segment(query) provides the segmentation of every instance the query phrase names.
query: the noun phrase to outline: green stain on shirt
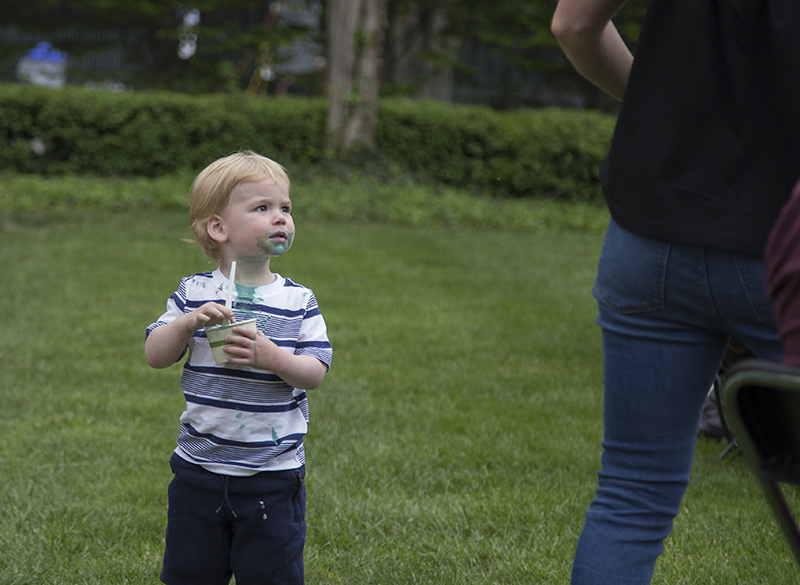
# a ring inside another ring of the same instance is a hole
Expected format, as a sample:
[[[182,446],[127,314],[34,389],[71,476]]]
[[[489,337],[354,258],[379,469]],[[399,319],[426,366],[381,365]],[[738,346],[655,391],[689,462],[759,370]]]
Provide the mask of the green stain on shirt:
[[[247,319],[254,318],[256,317],[255,313],[251,310],[242,308],[242,305],[247,305],[249,306],[255,304],[255,295],[256,287],[251,287],[240,284],[235,284],[236,295],[236,299],[233,305],[237,306],[237,310],[245,314]]]

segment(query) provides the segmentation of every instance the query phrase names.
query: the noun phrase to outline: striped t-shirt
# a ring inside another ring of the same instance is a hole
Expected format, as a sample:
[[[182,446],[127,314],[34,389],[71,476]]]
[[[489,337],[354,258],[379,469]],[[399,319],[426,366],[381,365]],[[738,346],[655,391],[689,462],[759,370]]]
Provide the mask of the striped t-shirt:
[[[212,472],[235,476],[248,476],[262,471],[294,469],[304,464],[303,438],[307,432],[309,415],[306,391],[292,387],[270,372],[249,367],[215,363],[204,329],[195,332],[188,345],[189,355],[184,366],[181,385],[186,401],[186,409],[181,416],[176,452],[179,456]],[[285,351],[298,355],[311,355],[330,367],[332,352],[325,324],[312,291],[277,274],[276,282],[253,289],[236,285],[233,300],[233,310],[237,321],[255,318],[260,331]],[[166,313],[147,328],[147,333],[210,301],[225,305],[229,281],[218,269],[182,279],[179,288],[168,300]]]

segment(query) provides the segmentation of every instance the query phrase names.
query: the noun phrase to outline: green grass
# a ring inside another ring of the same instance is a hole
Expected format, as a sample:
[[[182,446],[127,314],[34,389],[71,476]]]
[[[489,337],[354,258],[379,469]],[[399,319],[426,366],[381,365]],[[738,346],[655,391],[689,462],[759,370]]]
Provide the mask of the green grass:
[[[444,186],[416,181],[394,169],[381,166],[373,172],[331,171],[325,174],[302,168],[293,179],[293,206],[297,215],[305,220],[365,221],[417,227],[428,226],[475,227],[519,231],[569,231],[603,233],[609,214],[595,204],[543,198],[509,199],[494,198],[477,193],[467,193]],[[38,176],[12,173],[0,173],[0,211],[12,215],[43,211],[68,211],[94,209],[113,209],[119,211],[138,208],[163,210],[188,208],[188,193],[192,178],[188,175],[131,179],[75,176],[42,178]]]
[[[303,189],[323,185],[311,182],[296,187],[298,237],[292,250],[273,265],[277,271],[315,289],[334,345],[334,366],[321,387],[310,394],[312,422],[308,442],[308,503],[307,582],[314,584],[547,584],[568,582],[571,560],[586,508],[593,494],[600,453],[602,389],[601,352],[591,288],[602,235],[593,227],[603,216],[586,210],[583,224],[538,222],[532,210],[522,226],[509,231],[482,219],[414,222],[397,218],[331,217],[317,210],[303,217]],[[163,547],[170,457],[183,404],[178,384],[180,367],[159,371],[148,369],[143,356],[144,328],[158,316],[181,277],[208,267],[199,251],[179,241],[188,235],[182,206],[126,202],[116,211],[78,203],[20,206],[0,194],[0,265],[5,317],[0,343],[0,496],[0,584],[157,583]],[[717,459],[722,445],[700,441],[691,488],[656,572],[655,584],[783,584],[797,580],[792,558],[743,459]],[[425,215],[417,198],[397,195],[398,213]],[[53,189],[101,189],[94,179],[73,179]],[[343,202],[363,198],[361,193],[340,196]],[[33,180],[32,189],[41,196],[42,180]],[[504,213],[516,202],[494,203]],[[347,191],[337,183],[329,193]]]

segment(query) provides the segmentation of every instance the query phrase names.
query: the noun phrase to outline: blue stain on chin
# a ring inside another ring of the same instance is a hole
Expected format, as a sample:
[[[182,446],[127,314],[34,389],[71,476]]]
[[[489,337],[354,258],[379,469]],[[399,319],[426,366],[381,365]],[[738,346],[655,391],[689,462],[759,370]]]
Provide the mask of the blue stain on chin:
[[[290,232],[285,232],[285,239],[282,241],[272,240],[271,237],[276,232],[268,232],[264,238],[258,238],[257,243],[260,249],[264,251],[267,256],[272,257],[277,257],[283,255],[291,246],[293,240],[294,234]]]

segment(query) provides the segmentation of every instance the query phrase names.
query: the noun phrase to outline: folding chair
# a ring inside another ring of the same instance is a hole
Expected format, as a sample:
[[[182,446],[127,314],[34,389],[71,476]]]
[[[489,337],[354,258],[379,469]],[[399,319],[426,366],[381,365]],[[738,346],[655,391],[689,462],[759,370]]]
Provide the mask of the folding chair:
[[[701,433],[717,438],[726,440],[727,444],[719,456],[720,460],[724,458],[730,453],[735,451],[738,446],[736,439],[727,421],[727,417],[723,405],[724,377],[721,371],[715,378],[715,379],[707,397],[700,426]],[[710,424],[705,420],[708,415],[716,414],[717,418],[714,422],[718,425],[718,430],[715,426],[715,434],[710,434],[704,428],[704,424]]]
[[[796,560],[800,565],[800,531],[780,484],[800,486],[800,368],[758,360],[746,360],[733,367],[725,382],[725,395],[724,406],[728,421],[737,439],[740,448],[763,489],[769,504],[788,542]]]
[[[727,440],[727,445],[719,456],[721,460],[729,454],[735,452],[738,445],[735,437],[727,422],[723,406],[723,395],[724,383],[733,367],[744,360],[756,358],[754,354],[741,342],[733,337],[729,342],[718,373],[710,389],[705,403],[699,428],[701,435],[720,440]]]

